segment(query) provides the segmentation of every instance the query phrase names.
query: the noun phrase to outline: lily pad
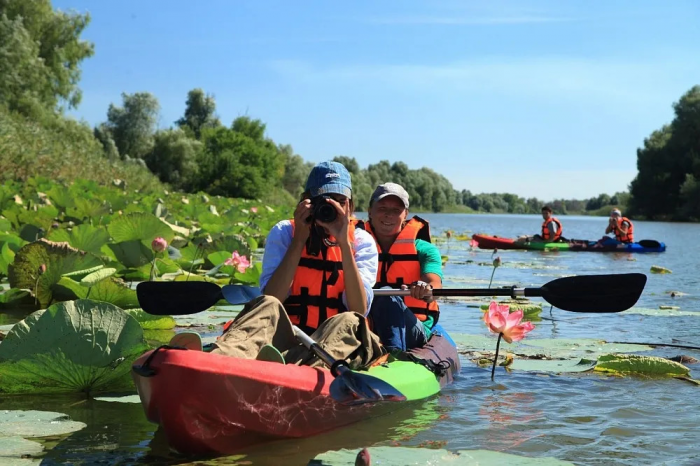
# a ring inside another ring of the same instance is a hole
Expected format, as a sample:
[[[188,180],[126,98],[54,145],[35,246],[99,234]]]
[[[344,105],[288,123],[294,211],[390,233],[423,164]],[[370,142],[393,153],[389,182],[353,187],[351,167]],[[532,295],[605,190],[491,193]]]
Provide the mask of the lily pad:
[[[101,268],[101,269],[91,273],[84,277],[79,282],[81,286],[87,287],[91,287],[115,274],[117,270],[113,268]]]
[[[599,357],[595,370],[602,372],[608,372],[620,374],[627,374],[632,373],[637,374],[663,376],[686,376],[691,371],[687,367],[679,363],[664,358],[651,356],[627,355],[612,354]]]
[[[54,304],[47,309],[35,312],[14,326],[0,345],[0,392],[13,393],[100,392],[108,391],[133,390],[133,384],[130,377],[130,364],[147,349],[140,324],[125,312],[112,304],[87,300],[78,300]]]
[[[455,452],[442,449],[413,448],[409,447],[369,447],[368,450],[372,463],[384,466],[433,465],[452,465],[456,466],[495,465],[506,464],[510,466],[549,466],[572,465],[574,464],[549,457],[526,457],[486,450],[462,450]],[[335,451],[330,451],[317,456],[307,464],[311,466],[323,466],[327,465],[338,466],[354,466],[359,450],[351,450],[343,449]]]
[[[11,288],[27,289],[34,292],[41,308],[49,305],[53,297],[53,287],[61,278],[65,274],[71,272],[101,265],[100,259],[93,254],[77,250],[66,243],[56,243],[43,239],[26,245],[17,252],[14,262],[9,268],[9,279]],[[45,272],[41,275],[40,270],[41,265],[45,266]]]
[[[69,231],[65,229],[53,229],[49,235],[48,239],[55,242],[67,242],[73,247],[80,250],[90,252],[96,255],[100,255],[102,246],[108,243],[110,239],[109,232],[103,227],[96,227],[87,223],[74,227]]]
[[[141,403],[140,397],[137,393],[136,395],[132,395],[116,397],[96,397],[93,399],[100,401],[108,402],[129,403],[137,404]]]
[[[32,305],[34,300],[31,296],[31,293],[27,290],[12,288],[0,294],[0,309],[6,308],[15,309],[27,306]]]
[[[11,410],[7,411],[0,411],[0,437],[9,436],[20,436],[26,438],[43,437],[61,435],[78,431],[86,427],[86,424],[70,420],[66,414],[56,412],[40,411],[34,411]]]
[[[81,284],[67,277],[63,277],[54,288],[56,295],[66,300],[78,298],[83,299],[89,298],[95,301],[102,301],[110,303],[123,309],[136,308],[140,307],[137,296],[136,291],[130,288],[120,279],[114,277],[98,282],[93,286],[88,288]]]
[[[239,311],[231,312],[224,312],[217,310],[213,310],[209,311],[204,311],[194,314],[178,316],[174,317],[178,327],[206,326],[213,325],[221,325],[237,316]]]
[[[8,271],[9,265],[13,263],[15,255],[15,253],[10,247],[10,243],[2,243],[0,246],[0,275],[8,275]]]
[[[659,266],[655,265],[652,265],[650,269],[651,274],[652,273],[661,274],[668,274],[672,273],[672,271],[664,267]]]
[[[666,317],[683,316],[687,316],[700,317],[700,312],[687,311],[683,311],[676,309],[656,309],[636,308],[632,308],[622,312],[623,315],[627,314],[631,315],[634,314],[648,316]]]
[[[42,453],[43,447],[40,443],[32,441],[16,436],[6,437],[0,436],[0,456],[1,464],[5,465],[9,462],[7,458],[19,458],[23,456],[34,456]]]
[[[586,359],[580,359],[576,358],[572,359],[555,360],[523,359],[515,358],[510,368],[516,370],[532,372],[547,372],[562,373],[583,372],[591,370],[596,366],[596,362]]]

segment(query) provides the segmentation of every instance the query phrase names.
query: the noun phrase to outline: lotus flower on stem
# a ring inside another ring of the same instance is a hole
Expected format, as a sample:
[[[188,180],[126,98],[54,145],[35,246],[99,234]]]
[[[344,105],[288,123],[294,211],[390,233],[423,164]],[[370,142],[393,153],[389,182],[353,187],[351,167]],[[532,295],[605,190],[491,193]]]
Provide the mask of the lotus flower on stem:
[[[258,208],[256,207],[251,207],[250,210],[251,213],[256,214],[257,214],[258,210]]]
[[[500,267],[502,263],[500,256],[496,256],[493,260],[493,268],[488,288],[491,288],[492,281],[495,273],[496,268]],[[495,253],[498,250],[494,250],[494,255]]]
[[[508,305],[501,305],[493,301],[489,304],[489,308],[484,315],[484,321],[490,332],[498,334],[497,346],[492,369],[491,379],[494,379],[496,363],[498,355],[500,344],[502,338],[508,343],[522,340],[526,334],[534,329],[534,325],[530,322],[521,323],[523,316],[523,311],[519,310],[511,313]]]
[[[150,277],[150,281],[154,281],[156,273],[156,262],[158,254],[166,250],[168,245],[167,241],[161,237],[157,237],[151,242],[151,247],[154,252],[153,259],[151,266]]]
[[[479,243],[478,242],[478,241],[472,238],[469,243],[470,247],[473,249],[477,248]]]
[[[224,265],[228,265],[233,266],[237,269],[239,273],[245,273],[246,269],[250,267],[252,263],[250,263],[245,255],[240,255],[237,250],[232,253],[232,257],[228,259],[224,262]]]

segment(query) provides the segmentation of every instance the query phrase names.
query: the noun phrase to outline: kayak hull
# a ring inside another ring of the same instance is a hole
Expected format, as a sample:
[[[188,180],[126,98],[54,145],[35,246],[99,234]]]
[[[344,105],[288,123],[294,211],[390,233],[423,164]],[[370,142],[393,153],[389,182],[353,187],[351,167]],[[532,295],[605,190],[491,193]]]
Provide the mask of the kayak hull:
[[[340,405],[329,396],[329,388],[334,376],[326,369],[281,364],[273,362],[240,359],[193,350],[160,349],[147,365],[156,372],[148,378],[131,370],[147,418],[162,427],[171,447],[184,454],[207,455],[232,454],[244,447],[271,440],[307,437],[400,409],[412,401],[425,399],[438,393],[441,387],[451,382],[460,367],[457,351],[447,336],[433,335],[425,347],[410,352],[421,358],[449,362],[449,368],[441,378],[421,365],[405,361],[393,361],[370,369],[368,373],[391,383],[406,396],[407,402],[380,402],[354,406]],[[153,351],[143,354],[134,364],[141,366]]]
[[[612,241],[602,244],[597,241],[585,240],[573,240],[566,242],[518,242],[513,239],[484,235],[473,235],[473,239],[478,242],[478,247],[482,249],[496,249],[545,250],[549,251],[558,250],[584,252],[619,252],[632,253],[663,252],[667,249],[665,243],[647,240],[639,243],[619,243]]]

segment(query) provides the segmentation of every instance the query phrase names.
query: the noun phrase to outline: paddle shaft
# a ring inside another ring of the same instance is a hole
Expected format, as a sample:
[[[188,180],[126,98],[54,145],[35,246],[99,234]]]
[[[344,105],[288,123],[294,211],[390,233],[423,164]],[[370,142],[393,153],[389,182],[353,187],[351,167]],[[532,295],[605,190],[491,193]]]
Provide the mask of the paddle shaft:
[[[442,289],[432,289],[432,295],[437,297],[444,296],[472,296],[477,297],[500,296],[509,296],[513,298],[525,296],[532,297],[539,297],[543,296],[541,288],[502,288],[480,289],[460,289],[442,288]],[[410,296],[411,290],[391,289],[377,289],[373,291],[375,296]]]
[[[328,367],[332,367],[336,364],[336,360],[332,356],[305,333],[300,329],[297,326],[293,325],[293,328],[295,336],[305,347],[311,351],[323,361]]]

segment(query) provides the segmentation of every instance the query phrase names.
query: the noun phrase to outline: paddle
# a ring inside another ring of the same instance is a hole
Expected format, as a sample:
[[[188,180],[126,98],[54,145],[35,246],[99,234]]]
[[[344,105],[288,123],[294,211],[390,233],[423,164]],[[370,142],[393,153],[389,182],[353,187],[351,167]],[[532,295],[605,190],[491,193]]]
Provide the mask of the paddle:
[[[639,298],[644,288],[647,278],[644,274],[636,273],[627,274],[587,275],[560,278],[549,282],[539,288],[507,288],[475,289],[436,289],[432,291],[433,296],[508,296],[514,298],[521,296],[532,297],[541,297],[550,304],[560,309],[573,312],[610,313],[621,312],[633,306]],[[384,289],[373,290],[376,296],[401,296],[410,295],[410,290]]]
[[[214,305],[222,298],[233,304],[242,304],[259,295],[261,291],[256,287],[237,285],[227,285],[224,290],[216,284],[208,282],[142,282],[137,285],[137,297],[142,309],[149,314],[158,315],[185,315],[203,311]],[[306,347],[330,367],[334,379],[330,387],[330,395],[337,402],[347,405],[353,405],[379,401],[403,401],[407,398],[391,385],[373,376],[352,371],[344,360],[336,360],[312,339],[297,327],[293,326],[295,337]]]
[[[520,296],[541,297],[550,304],[560,309],[573,312],[608,313],[621,312],[631,307],[636,303],[644,288],[647,277],[643,274],[632,273],[628,274],[588,275],[560,278],[549,282],[539,288],[508,288],[450,289],[446,288],[433,290],[433,296],[473,296],[477,297],[506,296],[514,298]],[[259,293],[259,289],[242,285],[226,285],[221,289],[228,303],[239,304],[247,302],[252,294]],[[376,296],[404,296],[410,294],[410,290],[386,289],[378,289],[373,291]],[[168,314],[166,306],[163,313]]]
[[[638,241],[638,245],[639,243],[642,247],[649,248],[657,248],[661,247],[661,243],[655,240],[651,240],[645,239],[646,240],[642,240]]]

